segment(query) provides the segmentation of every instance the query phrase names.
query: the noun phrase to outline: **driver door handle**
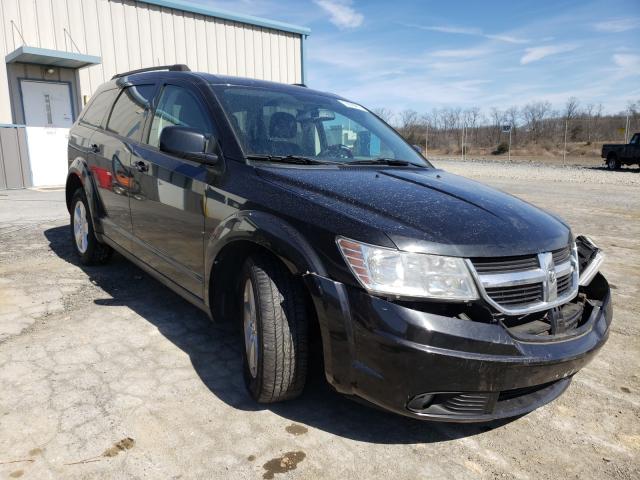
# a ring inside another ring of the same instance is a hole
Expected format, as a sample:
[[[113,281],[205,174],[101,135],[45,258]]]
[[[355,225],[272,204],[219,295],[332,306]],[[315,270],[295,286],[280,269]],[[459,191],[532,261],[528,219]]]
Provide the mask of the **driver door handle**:
[[[133,163],[133,167],[139,172],[143,173],[148,171],[149,169],[148,164],[142,161],[138,161]]]

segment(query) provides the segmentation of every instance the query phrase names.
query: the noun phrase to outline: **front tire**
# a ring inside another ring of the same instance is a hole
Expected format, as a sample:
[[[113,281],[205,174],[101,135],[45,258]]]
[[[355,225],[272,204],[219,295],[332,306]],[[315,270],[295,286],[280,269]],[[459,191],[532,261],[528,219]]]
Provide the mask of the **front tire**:
[[[79,188],[74,193],[71,203],[72,208],[70,214],[71,241],[74,249],[79,258],[80,262],[84,265],[93,265],[106,263],[111,257],[113,250],[107,245],[99,242],[95,235],[86,196],[83,189]]]
[[[251,256],[245,263],[240,283],[241,315],[244,344],[243,354],[245,383],[253,399],[261,403],[271,403],[296,398],[303,390],[307,373],[308,343],[307,333],[308,328],[304,297],[301,287],[283,265],[274,258],[263,254]]]

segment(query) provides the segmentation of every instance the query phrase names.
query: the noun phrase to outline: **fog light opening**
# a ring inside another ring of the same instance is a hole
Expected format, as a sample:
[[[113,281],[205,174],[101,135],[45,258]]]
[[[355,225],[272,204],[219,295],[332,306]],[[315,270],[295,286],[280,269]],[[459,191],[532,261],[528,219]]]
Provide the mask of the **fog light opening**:
[[[407,403],[407,408],[412,411],[419,413],[427,409],[431,404],[433,400],[435,395],[427,393],[423,393],[415,396]]]

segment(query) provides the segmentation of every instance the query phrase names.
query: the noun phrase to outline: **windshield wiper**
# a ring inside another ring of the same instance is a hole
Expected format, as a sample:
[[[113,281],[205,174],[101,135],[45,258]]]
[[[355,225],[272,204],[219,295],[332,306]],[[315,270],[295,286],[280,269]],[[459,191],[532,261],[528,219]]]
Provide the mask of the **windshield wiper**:
[[[252,160],[274,162],[287,163],[291,164],[312,165],[320,165],[337,164],[337,162],[333,162],[329,161],[319,160],[303,156],[295,155],[288,155],[284,156],[280,155],[274,155],[263,154],[259,155],[247,155],[246,158]]]
[[[382,157],[378,158],[370,159],[364,159],[345,162],[345,164],[350,165],[378,165],[401,166],[414,166],[423,168],[427,168],[423,165],[411,162],[404,160]]]

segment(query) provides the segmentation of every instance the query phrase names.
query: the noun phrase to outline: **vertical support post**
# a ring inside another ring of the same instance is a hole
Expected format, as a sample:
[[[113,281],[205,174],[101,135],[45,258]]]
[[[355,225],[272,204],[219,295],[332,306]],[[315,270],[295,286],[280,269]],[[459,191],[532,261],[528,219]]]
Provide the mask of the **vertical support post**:
[[[569,118],[565,118],[565,124],[564,141],[563,160],[563,164],[567,163],[566,162],[567,144],[568,119]]]
[[[629,123],[629,119],[630,109],[627,110],[625,129],[624,142],[626,145],[629,141],[628,137]]]
[[[425,145],[425,157],[428,157],[428,147],[429,129],[429,125],[428,121],[426,126]]]
[[[512,127],[513,129],[512,125],[509,130],[509,137],[508,156],[508,160],[510,163],[511,159],[511,149],[512,131]]]

